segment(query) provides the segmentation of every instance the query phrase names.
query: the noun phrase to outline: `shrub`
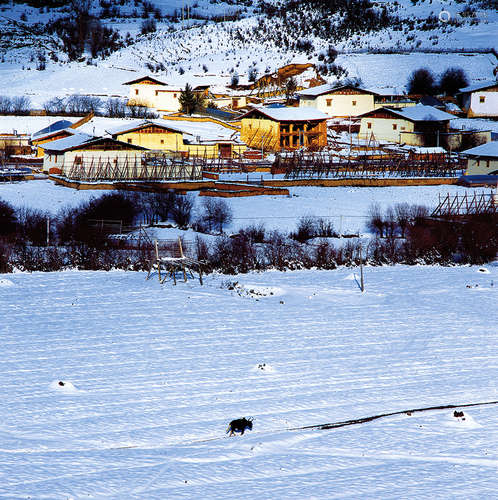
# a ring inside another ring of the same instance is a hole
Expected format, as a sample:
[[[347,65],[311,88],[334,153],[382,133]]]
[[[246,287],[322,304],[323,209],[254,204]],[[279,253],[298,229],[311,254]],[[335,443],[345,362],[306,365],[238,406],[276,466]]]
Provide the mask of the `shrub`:
[[[181,228],[186,228],[190,223],[195,200],[193,196],[189,194],[184,195],[179,195],[175,198],[175,202],[172,211],[172,215],[173,219],[177,225]]]
[[[214,230],[222,233],[224,227],[232,222],[233,216],[230,206],[225,200],[209,197],[205,197],[202,202],[202,206],[203,212],[200,217],[201,226],[207,227],[208,231]]]
[[[0,199],[0,236],[10,236],[16,231],[17,227],[17,220],[15,210],[13,206],[7,202]]]

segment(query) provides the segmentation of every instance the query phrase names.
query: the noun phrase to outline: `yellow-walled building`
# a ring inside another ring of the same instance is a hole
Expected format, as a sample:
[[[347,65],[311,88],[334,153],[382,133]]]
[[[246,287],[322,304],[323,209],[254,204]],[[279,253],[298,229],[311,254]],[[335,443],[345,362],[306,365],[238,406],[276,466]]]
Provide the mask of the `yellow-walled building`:
[[[116,140],[153,150],[165,151],[184,154],[186,156],[192,156],[208,158],[232,158],[241,156],[246,149],[246,145],[240,140],[240,134],[236,129],[208,120],[196,120],[173,119],[168,120],[160,119],[154,120],[140,120],[129,123],[109,131],[110,135]]]
[[[301,148],[319,148],[327,146],[327,122],[328,116],[320,111],[312,108],[285,107],[281,108],[265,108],[259,107],[251,110],[239,118],[241,122],[241,140],[250,147],[272,151],[289,150]]]

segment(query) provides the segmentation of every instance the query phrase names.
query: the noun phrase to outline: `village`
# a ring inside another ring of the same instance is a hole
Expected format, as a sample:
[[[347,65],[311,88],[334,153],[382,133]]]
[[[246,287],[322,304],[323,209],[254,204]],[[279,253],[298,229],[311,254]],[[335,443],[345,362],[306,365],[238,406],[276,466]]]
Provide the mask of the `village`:
[[[281,188],[297,180],[332,185],[367,182],[371,185],[382,178],[382,183],[431,182],[437,177],[442,184],[496,185],[498,163],[497,133],[472,126],[472,119],[496,119],[498,115],[498,84],[494,82],[460,88],[454,97],[380,93],[363,87],[353,80],[328,84],[312,63],[288,65],[252,81],[238,76],[224,85],[210,83],[209,78],[199,77],[182,88],[147,75],[122,84],[128,91],[126,106],[129,111],[119,118],[105,117],[95,109],[83,116],[54,117],[47,126],[36,130],[36,116],[4,117],[0,130],[2,150],[0,177],[8,179],[45,174],[55,182],[80,189],[96,187],[100,183],[128,183],[136,187],[145,181],[154,183],[157,189],[169,189],[194,190],[210,196],[248,196],[284,192]],[[465,126],[455,127],[450,124],[465,117]]]

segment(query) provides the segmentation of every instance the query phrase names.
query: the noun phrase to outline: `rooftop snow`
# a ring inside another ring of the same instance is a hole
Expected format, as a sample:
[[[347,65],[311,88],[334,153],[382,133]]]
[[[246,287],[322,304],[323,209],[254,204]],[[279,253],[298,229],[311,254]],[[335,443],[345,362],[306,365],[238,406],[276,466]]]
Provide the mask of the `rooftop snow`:
[[[492,141],[487,143],[467,150],[461,153],[465,155],[476,156],[487,156],[494,157],[498,158],[498,141]]]
[[[251,110],[240,118],[243,118],[254,111],[258,111],[272,119],[278,121],[297,121],[318,120],[322,120],[330,118],[328,115],[314,108],[308,107],[294,107],[272,108],[258,107]]]
[[[299,96],[310,96],[315,97],[332,92],[346,88],[351,88],[351,85],[338,85],[335,83],[329,83],[313,87],[296,92]],[[376,94],[373,91],[359,87],[357,87],[357,90],[370,94]]]
[[[397,110],[390,109],[390,111],[403,117],[411,121],[440,121],[451,120],[455,116],[445,112],[437,109],[431,106],[424,105],[418,104],[418,105]]]
[[[94,136],[82,133],[76,133],[74,135],[51,142],[43,146],[46,151],[57,151],[62,152],[85,144],[97,138],[94,137]]]
[[[464,93],[471,92],[479,90],[483,90],[489,88],[489,87],[498,86],[498,81],[490,81],[492,80],[485,82],[484,83],[471,85],[460,89],[459,90],[460,93]]]
[[[195,121],[179,120],[156,119],[154,120],[138,120],[124,124],[114,129],[108,131],[109,134],[114,135],[122,133],[150,124],[162,127],[190,136],[184,138],[194,142],[230,141],[235,140],[238,135],[238,131],[224,126],[220,124],[208,121],[204,122]]]

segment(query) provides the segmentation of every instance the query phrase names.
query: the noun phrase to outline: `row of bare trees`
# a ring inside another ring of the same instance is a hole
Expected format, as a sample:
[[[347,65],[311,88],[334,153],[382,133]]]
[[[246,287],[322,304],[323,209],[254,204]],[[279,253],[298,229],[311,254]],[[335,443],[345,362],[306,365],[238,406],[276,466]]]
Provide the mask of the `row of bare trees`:
[[[151,223],[161,220],[173,220],[177,226],[185,228],[193,225],[198,230],[218,234],[218,238],[204,239],[201,235],[196,238],[193,258],[203,262],[205,272],[215,271],[232,274],[256,270],[317,268],[332,269],[341,265],[357,265],[361,260],[372,265],[397,264],[481,264],[494,259],[498,251],[497,214],[476,216],[460,221],[437,221],[427,217],[427,208],[400,203],[383,211],[377,206],[372,206],[367,226],[374,234],[367,244],[359,238],[335,239],[337,235],[331,223],[321,218],[304,217],[299,220],[296,230],[288,234],[280,231],[267,231],[263,224],[250,226],[229,236],[223,232],[232,219],[231,211],[224,200],[206,198],[196,209],[193,197],[174,193],[117,193],[104,195],[73,209],[66,210],[54,218],[43,212],[30,209],[17,210],[6,202],[0,202],[0,272],[8,272],[14,269],[47,271],[68,268],[93,269],[146,269],[152,248],[148,245],[137,248],[117,244],[115,238],[109,238],[109,232],[96,229],[90,222],[100,219],[120,219],[122,225],[133,224],[138,220]],[[50,242],[47,242],[47,226],[50,231]]]

